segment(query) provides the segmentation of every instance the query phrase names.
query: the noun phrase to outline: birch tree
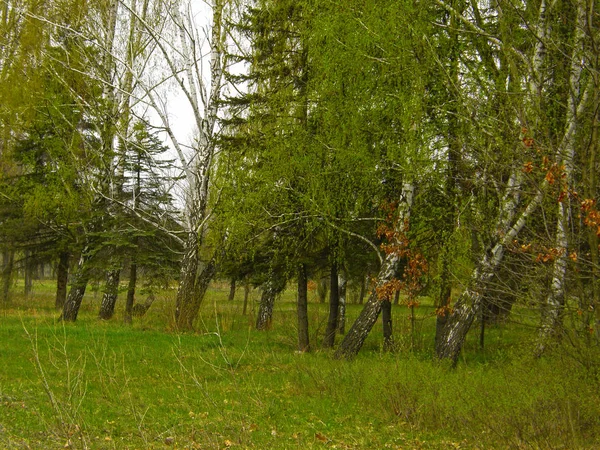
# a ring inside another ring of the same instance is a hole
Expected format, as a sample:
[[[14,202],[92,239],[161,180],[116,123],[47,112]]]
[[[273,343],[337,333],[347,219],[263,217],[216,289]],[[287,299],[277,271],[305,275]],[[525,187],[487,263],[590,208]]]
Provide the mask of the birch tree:
[[[178,156],[181,170],[185,178],[184,197],[185,235],[183,256],[176,302],[175,319],[177,327],[183,330],[192,328],[206,288],[216,269],[215,257],[203,266],[200,252],[210,216],[208,207],[211,187],[211,173],[216,160],[216,142],[218,109],[223,83],[223,71],[226,64],[226,16],[228,9],[228,2],[224,0],[213,0],[208,4],[210,12],[205,10],[200,13],[211,17],[203,26],[197,22],[199,13],[193,9],[193,2],[177,1],[163,2],[163,11],[167,13],[166,21],[157,26],[137,16],[143,28],[151,37],[166,68],[166,74],[185,101],[191,112],[197,135],[192,145],[188,147],[174,129],[169,112],[170,105],[163,101],[150,79],[140,77],[140,83],[148,102],[158,116],[161,124]]]
[[[528,45],[493,35],[487,35],[484,49],[504,55],[507,61],[513,61],[514,67],[511,71],[511,81],[523,91],[521,107],[517,109],[521,114],[514,119],[521,122],[524,131],[535,133],[537,141],[527,137],[523,139],[524,147],[520,154],[526,156],[531,148],[543,145],[549,149],[549,157],[558,162],[573,137],[576,127],[576,114],[566,112],[559,122],[564,124],[562,132],[547,140],[542,136],[553,136],[547,130],[553,130],[552,124],[544,123],[552,118],[544,115],[544,100],[551,83],[558,85],[564,82],[559,79],[563,75],[558,71],[549,72],[548,52],[559,39],[557,35],[551,36],[549,23],[552,5],[542,1],[535,15],[529,7],[498,3],[497,14],[488,15],[488,20],[499,21],[510,12],[516,11],[523,22],[521,28],[529,31],[525,41]],[[513,165],[498,208],[494,236],[483,254],[479,258],[468,285],[454,305],[437,346],[437,357],[450,359],[456,363],[467,333],[481,307],[488,284],[497,273],[507,251],[548,195],[553,179],[552,168],[548,169],[545,178],[533,184],[534,194],[530,196],[524,195],[524,173],[531,173],[527,160],[520,158]],[[465,29],[475,31],[476,35],[483,36],[487,27],[484,22],[473,21],[469,17],[478,17],[475,2],[469,9],[469,16],[462,14],[446,2],[438,1],[440,5],[456,16]],[[579,111],[585,103],[580,96],[578,103],[572,107],[570,111]]]

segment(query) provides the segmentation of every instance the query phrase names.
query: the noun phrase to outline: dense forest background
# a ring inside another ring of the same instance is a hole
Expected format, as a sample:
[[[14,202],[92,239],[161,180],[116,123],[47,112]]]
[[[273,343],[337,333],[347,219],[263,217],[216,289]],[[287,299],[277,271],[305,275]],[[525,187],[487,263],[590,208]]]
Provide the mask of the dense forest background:
[[[597,5],[586,0],[494,1],[213,1],[201,7],[179,1],[3,0],[1,9],[0,86],[0,243],[2,254],[2,302],[10,302],[15,279],[23,277],[26,295],[37,268],[50,267],[57,280],[56,305],[64,321],[75,321],[88,284],[103,280],[99,318],[113,318],[119,291],[126,291],[125,320],[131,322],[136,296],[177,285],[173,322],[178,330],[192,330],[209,283],[219,278],[262,289],[256,329],[270,328],[274,300],[290,283],[297,283],[299,350],[335,346],[336,331],[345,331],[346,288],[366,304],[336,349],[336,358],[354,358],[381,312],[385,326],[385,347],[393,348],[391,303],[404,302],[413,314],[424,298],[436,305],[436,357],[456,362],[468,332],[477,322],[483,347],[485,325],[519,319],[519,310],[538,314],[537,337],[531,351],[540,356],[563,336],[597,345],[599,306],[598,118],[600,101]],[[307,291],[318,286],[323,298],[329,290],[329,314],[322,343],[308,342]],[[189,126],[187,141],[174,125],[183,110]]]
[[[597,448],[600,444],[600,213],[599,208],[600,12],[594,0],[0,0],[0,448]]]

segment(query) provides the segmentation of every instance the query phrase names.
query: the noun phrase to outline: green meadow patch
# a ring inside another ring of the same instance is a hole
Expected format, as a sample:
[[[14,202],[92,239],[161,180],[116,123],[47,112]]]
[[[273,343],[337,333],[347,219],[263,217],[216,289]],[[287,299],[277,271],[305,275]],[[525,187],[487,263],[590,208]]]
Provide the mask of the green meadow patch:
[[[134,449],[160,448],[241,449],[336,448],[340,449],[469,448],[597,448],[600,444],[600,403],[597,350],[566,345],[545,359],[533,359],[529,342],[534,336],[534,328],[522,322],[499,325],[486,330],[486,350],[480,352],[475,329],[456,370],[434,361],[431,350],[435,320],[425,300],[418,316],[418,333],[413,349],[406,307],[394,307],[397,353],[383,353],[379,328],[373,332],[359,356],[351,362],[333,360],[331,352],[319,350],[328,308],[312,299],[309,308],[313,353],[296,353],[293,292],[287,292],[278,302],[271,331],[254,332],[252,313],[243,317],[241,297],[230,303],[226,298],[226,286],[215,285],[207,295],[195,333],[179,334],[171,330],[172,293],[164,293],[148,313],[131,327],[123,325],[120,316],[106,323],[96,319],[99,298],[87,297],[78,322],[69,325],[58,321],[50,295],[16,301],[0,312],[0,449],[43,448]],[[360,305],[348,305],[349,323],[360,312]],[[260,293],[253,292],[250,300],[253,306]]]

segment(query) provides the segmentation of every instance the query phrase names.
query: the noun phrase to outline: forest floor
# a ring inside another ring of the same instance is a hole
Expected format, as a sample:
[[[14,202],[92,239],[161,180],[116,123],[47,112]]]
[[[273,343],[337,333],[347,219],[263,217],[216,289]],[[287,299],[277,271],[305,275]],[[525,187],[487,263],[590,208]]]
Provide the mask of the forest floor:
[[[309,307],[313,353],[296,353],[296,327],[294,293],[290,290],[277,302],[272,330],[265,332],[253,331],[253,312],[242,316],[242,288],[233,302],[227,300],[227,284],[214,284],[206,297],[195,333],[176,333],[171,326],[175,291],[162,293],[147,314],[127,327],[121,321],[122,298],[115,318],[105,323],[96,319],[101,295],[91,292],[84,300],[77,323],[63,324],[53,306],[52,285],[38,282],[32,299],[16,298],[0,308],[0,449],[92,448],[105,449],[195,448],[200,449],[289,449],[322,448],[351,449],[600,448],[600,358],[598,347],[585,345],[585,339],[569,341],[544,358],[533,359],[531,346],[536,334],[534,320],[524,309],[519,319],[487,329],[485,350],[479,349],[479,337],[474,326],[458,366],[453,369],[433,359],[432,345],[435,316],[426,299],[417,311],[416,330],[412,337],[407,307],[394,305],[395,335],[398,352],[383,353],[379,323],[357,358],[351,362],[333,360],[331,351],[319,350],[327,316],[327,305],[319,304],[312,292]],[[361,309],[360,305],[348,305],[348,328]],[[251,307],[256,308],[259,292],[251,292]]]

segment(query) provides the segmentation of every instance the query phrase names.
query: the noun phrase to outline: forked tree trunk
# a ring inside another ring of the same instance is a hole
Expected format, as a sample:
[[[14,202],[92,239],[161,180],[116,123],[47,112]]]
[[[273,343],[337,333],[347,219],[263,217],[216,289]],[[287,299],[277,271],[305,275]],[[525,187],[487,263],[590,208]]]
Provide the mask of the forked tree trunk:
[[[65,303],[67,295],[68,276],[69,268],[69,260],[70,254],[67,252],[61,252],[59,255],[59,259],[57,267],[56,277],[57,281],[57,285],[55,303],[55,309],[62,309]]]
[[[338,324],[338,331],[341,335],[345,335],[346,319],[346,310],[347,288],[347,281],[344,270],[340,270],[338,278],[339,301]]]
[[[352,326],[335,353],[335,358],[340,359],[351,359],[355,357],[362,347],[369,333],[378,319],[382,305],[382,301],[378,298],[377,287],[382,287],[391,281],[394,277],[399,265],[400,259],[396,252],[386,254],[379,271],[376,286],[372,289],[369,299],[363,308],[359,316]],[[405,233],[409,223],[411,210],[414,194],[414,186],[412,182],[404,182],[398,210],[398,219],[395,225],[397,233],[401,235]],[[399,242],[395,242],[396,245],[404,245],[404,243]]]
[[[266,330],[271,328],[274,304],[277,296],[282,292],[285,287],[285,279],[272,271],[264,285],[258,312],[256,324],[256,330]]]
[[[335,343],[335,337],[338,325],[339,299],[338,269],[336,263],[334,262],[331,267],[330,279],[329,312],[323,345],[324,348],[332,348]]]
[[[133,309],[134,305],[136,288],[137,280],[137,264],[133,261],[130,266],[129,280],[126,300],[124,317],[124,321],[127,325],[132,323]]]
[[[298,350],[301,352],[306,352],[310,351],[309,340],[308,309],[308,281],[305,264],[300,264],[298,271],[297,315],[298,325]]]
[[[111,269],[106,272],[106,278],[105,287],[98,318],[104,320],[108,320],[113,317],[118,294],[120,279],[120,269]]]
[[[215,254],[203,269],[193,282],[185,283],[180,283],[180,289],[183,285],[187,289],[185,301],[178,304],[176,325],[179,330],[193,330],[193,324],[198,315],[201,305],[209,285],[217,269],[217,255]],[[196,263],[191,265],[197,267]]]

